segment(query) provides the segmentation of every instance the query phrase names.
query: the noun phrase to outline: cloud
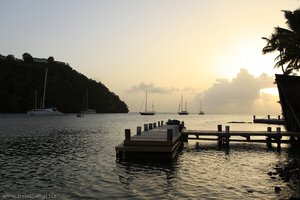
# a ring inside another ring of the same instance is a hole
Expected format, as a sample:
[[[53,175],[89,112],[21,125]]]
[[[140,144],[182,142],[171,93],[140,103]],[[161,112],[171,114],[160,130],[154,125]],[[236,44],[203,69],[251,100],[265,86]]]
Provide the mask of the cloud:
[[[255,109],[255,101],[263,97],[260,92],[262,88],[270,88],[275,87],[274,82],[274,78],[265,74],[260,75],[259,77],[255,77],[249,73],[246,69],[240,69],[240,71],[235,78],[230,81],[226,79],[217,79],[215,83],[207,90],[197,96],[202,99],[204,109],[208,112],[215,113],[252,113]]]
[[[136,85],[132,86],[128,91],[127,89],[127,92],[132,93],[143,92],[147,91],[151,93],[167,94],[172,92],[173,91],[177,89],[175,88],[168,88],[160,87],[156,86],[152,83],[147,84],[142,82],[138,85]]]

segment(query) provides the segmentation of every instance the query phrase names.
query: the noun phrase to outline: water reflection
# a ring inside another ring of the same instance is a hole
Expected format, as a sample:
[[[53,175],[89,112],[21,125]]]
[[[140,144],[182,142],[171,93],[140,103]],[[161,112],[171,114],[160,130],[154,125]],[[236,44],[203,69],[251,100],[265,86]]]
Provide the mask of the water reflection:
[[[155,190],[158,196],[160,192],[161,193],[168,194],[168,196],[172,196],[171,191],[173,191],[176,186],[176,178],[178,170],[178,164],[176,161],[172,162],[166,162],[162,160],[155,160],[157,161],[149,160],[134,160],[136,161],[117,162],[116,174],[119,178],[120,183],[122,184],[125,189],[129,190],[133,190],[138,189],[140,193],[144,193],[144,195],[148,193],[153,193]],[[151,192],[151,188],[153,188],[152,192]]]

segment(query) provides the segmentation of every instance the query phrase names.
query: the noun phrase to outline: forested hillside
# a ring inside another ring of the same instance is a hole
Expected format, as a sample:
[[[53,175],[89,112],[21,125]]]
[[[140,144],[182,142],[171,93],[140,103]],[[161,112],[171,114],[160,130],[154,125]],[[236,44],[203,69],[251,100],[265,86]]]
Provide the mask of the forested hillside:
[[[48,68],[47,91],[46,89],[45,107],[55,107],[59,110],[66,113],[73,113],[78,112],[82,109],[87,89],[89,94],[89,107],[96,109],[96,113],[128,113],[128,106],[115,94],[109,90],[106,86],[101,83],[88,78],[82,74],[74,70],[66,63],[55,61],[53,57],[46,59],[34,58],[29,54],[25,53],[22,60],[14,58],[13,55],[4,56],[0,54],[0,113],[13,113],[26,112],[34,107],[35,103],[35,91],[37,91],[37,105],[41,105],[43,93],[45,74],[46,68]]]

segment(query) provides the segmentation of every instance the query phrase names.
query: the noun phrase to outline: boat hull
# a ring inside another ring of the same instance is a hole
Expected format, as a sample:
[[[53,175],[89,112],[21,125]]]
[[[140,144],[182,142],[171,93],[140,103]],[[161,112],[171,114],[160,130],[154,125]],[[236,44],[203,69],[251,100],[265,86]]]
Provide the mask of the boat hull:
[[[178,112],[179,115],[189,115],[189,113],[187,112]]]
[[[35,110],[28,111],[27,114],[33,116],[62,116],[65,114],[56,110],[50,109],[33,109]]]
[[[153,112],[140,112],[141,115],[155,115],[155,113]]]

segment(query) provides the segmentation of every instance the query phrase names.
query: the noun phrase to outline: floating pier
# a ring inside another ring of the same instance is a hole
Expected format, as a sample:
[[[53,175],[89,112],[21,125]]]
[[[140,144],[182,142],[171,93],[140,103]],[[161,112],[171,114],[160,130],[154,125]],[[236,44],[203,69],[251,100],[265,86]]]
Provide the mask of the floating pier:
[[[137,127],[135,136],[131,136],[131,129],[125,129],[125,139],[122,143],[115,147],[117,158],[121,159],[128,158],[146,158],[146,156],[150,156],[155,159],[162,158],[173,160],[181,149],[183,142],[187,142],[190,140],[197,140],[216,141],[219,146],[229,147],[230,142],[263,143],[267,144],[267,147],[271,147],[274,142],[279,150],[282,144],[300,145],[300,132],[282,131],[280,126],[273,130],[268,126],[266,131],[231,131],[229,126],[225,126],[224,131],[222,125],[217,125],[217,130],[189,130],[184,127],[184,122],[178,125],[164,125],[162,121],[157,123],[144,124],[144,131],[142,131],[142,127]]]
[[[136,134],[132,136],[131,129],[125,129],[125,139],[122,143],[115,147],[117,158],[122,160],[123,159],[152,157],[153,158],[163,157],[163,158],[171,160],[175,158],[179,150],[182,145],[182,126],[176,125],[164,125],[162,120],[157,123],[144,124],[144,129],[142,132],[142,127],[138,126],[136,130]]]
[[[253,123],[258,123],[271,124],[284,125],[285,123],[284,121],[280,116],[279,114],[277,118],[271,118],[269,114],[267,117],[268,118],[263,118],[257,119],[255,115],[253,115]]]
[[[266,131],[230,131],[230,126],[225,126],[224,132],[222,129],[222,125],[218,125],[218,130],[216,131],[208,130],[210,131],[200,130],[185,130],[182,134],[184,141],[193,140],[200,140],[217,141],[219,145],[224,146],[222,145],[229,146],[229,142],[245,142],[252,143],[250,142],[259,143],[266,143],[268,147],[272,147],[272,143],[276,143],[278,148],[280,149],[282,143],[289,144],[300,144],[300,133],[298,132],[285,131],[281,131],[281,127],[276,127],[276,131],[272,131],[272,127],[268,127]]]

